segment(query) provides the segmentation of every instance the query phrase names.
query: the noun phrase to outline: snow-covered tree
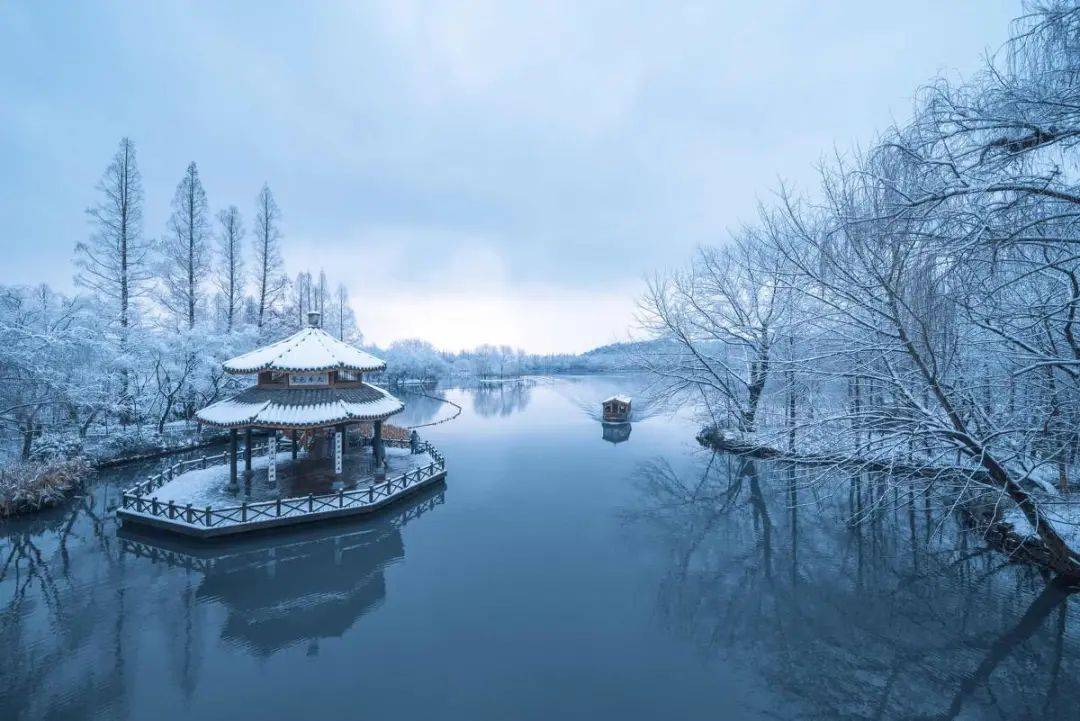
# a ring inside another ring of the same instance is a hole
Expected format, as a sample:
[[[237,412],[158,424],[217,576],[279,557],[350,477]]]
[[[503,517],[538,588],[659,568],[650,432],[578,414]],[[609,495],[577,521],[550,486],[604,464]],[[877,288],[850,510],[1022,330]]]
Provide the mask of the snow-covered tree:
[[[674,342],[678,352],[662,356],[647,354],[642,357],[645,365],[662,379],[666,394],[693,395],[703,400],[715,420],[731,423],[744,432],[756,431],[759,407],[776,360],[777,347],[792,317],[792,297],[784,281],[785,268],[781,259],[766,248],[763,236],[775,227],[764,221],[761,228],[746,228],[725,246],[701,248],[687,270],[657,277],[650,283],[648,293],[641,305],[641,323],[657,336]]]
[[[145,292],[149,274],[147,266],[149,247],[142,235],[143,192],[140,173],[137,166],[135,146],[126,136],[121,142],[97,187],[102,199],[86,211],[94,229],[88,241],[76,244],[76,284],[89,290],[111,310],[111,315],[122,329],[127,329],[133,322],[133,302]]]
[[[241,319],[244,288],[242,242],[245,232],[239,210],[235,205],[230,205],[227,209],[220,211],[217,217],[219,226],[218,241],[218,262],[215,277],[215,283],[221,295],[226,332],[230,332]]]
[[[1070,2],[1034,6],[1018,21],[1014,37],[984,71],[959,86],[939,79],[922,91],[912,121],[890,129],[866,152],[839,156],[822,167],[820,192],[810,201],[781,190],[779,205],[730,245],[704,250],[686,271],[656,281],[644,301],[645,326],[680,346],[681,352],[654,362],[663,383],[694,392],[710,412],[723,398],[744,442],[816,455],[821,482],[863,467],[902,466],[905,473],[888,477],[953,507],[958,504],[1029,527],[1042,541],[1057,569],[1080,573],[1080,555],[1058,530],[1058,524],[1078,522],[1057,495],[1069,493],[1080,447],[1080,255],[1080,174],[1071,153],[1080,137],[1080,9]],[[801,449],[790,441],[797,423],[811,446]],[[801,415],[790,404],[797,394],[806,401]],[[771,372],[780,357],[782,373]]]
[[[264,184],[256,199],[256,211],[253,231],[254,239],[254,256],[255,260],[254,275],[256,302],[256,324],[261,330],[275,312],[288,283],[287,277],[283,271],[283,261],[281,253],[281,235],[279,227],[281,213],[268,184]]]
[[[90,239],[75,246],[76,284],[89,291],[111,323],[102,330],[115,347],[112,361],[101,368],[106,373],[115,373],[115,383],[107,383],[116,393],[116,402],[124,407],[124,418],[129,419],[133,414],[133,381],[130,368],[132,348],[130,335],[138,317],[137,302],[148,290],[150,276],[149,257],[151,247],[142,234],[143,191],[134,144],[126,137],[121,140],[118,148],[97,187],[102,198],[87,210],[93,229]]]
[[[161,304],[172,313],[178,325],[194,328],[200,307],[204,304],[203,291],[206,277],[210,267],[210,226],[207,198],[195,162],[191,162],[176,189],[172,202],[172,211],[166,232],[160,244],[160,273],[162,287],[159,296]]]
[[[428,342],[418,339],[406,339],[393,342],[386,352],[387,377],[394,382],[405,380],[433,380],[443,377],[447,371],[446,361],[438,351]]]
[[[338,284],[333,298],[328,305],[329,312],[326,322],[327,331],[337,335],[338,339],[360,345],[363,341],[363,335],[356,327],[355,315],[350,303],[348,289],[344,284]]]

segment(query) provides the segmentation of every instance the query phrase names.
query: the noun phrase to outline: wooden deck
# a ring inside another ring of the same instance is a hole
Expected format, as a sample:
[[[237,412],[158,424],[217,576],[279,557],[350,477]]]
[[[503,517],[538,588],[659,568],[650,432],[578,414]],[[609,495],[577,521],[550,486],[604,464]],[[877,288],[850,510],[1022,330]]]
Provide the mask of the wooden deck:
[[[207,506],[196,508],[190,504],[179,505],[172,501],[166,503],[149,494],[175,476],[173,469],[140,483],[123,494],[117,516],[122,524],[135,524],[162,529],[198,538],[214,537],[263,529],[307,523],[328,519],[374,512],[443,480],[446,475],[445,458],[426,442],[421,449],[433,459],[428,465],[415,468],[382,481],[347,490],[343,488],[335,492],[314,494],[220,507]]]

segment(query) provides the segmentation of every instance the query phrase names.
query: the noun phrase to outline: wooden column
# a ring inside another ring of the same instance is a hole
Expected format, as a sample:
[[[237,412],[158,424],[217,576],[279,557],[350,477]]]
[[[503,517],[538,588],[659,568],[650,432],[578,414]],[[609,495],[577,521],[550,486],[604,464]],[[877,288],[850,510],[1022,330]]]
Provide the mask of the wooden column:
[[[373,452],[376,463],[382,463],[385,457],[382,436],[382,421],[380,420],[373,423]]]
[[[248,427],[245,431],[245,445],[244,454],[245,472],[250,473],[252,469],[252,446],[253,442],[252,437],[252,429]]]
[[[237,472],[238,452],[238,431],[234,427],[230,432],[229,452],[230,458],[230,486],[236,486],[238,474]]]
[[[267,449],[268,461],[268,483],[272,485],[276,483],[277,476],[276,471],[277,441],[277,430],[271,430],[268,439]]]
[[[344,436],[344,426],[339,425],[335,428],[334,439],[334,469],[335,475],[341,475],[343,468]]]
[[[297,460],[298,448],[298,432],[295,428],[291,432],[291,456],[293,460]]]

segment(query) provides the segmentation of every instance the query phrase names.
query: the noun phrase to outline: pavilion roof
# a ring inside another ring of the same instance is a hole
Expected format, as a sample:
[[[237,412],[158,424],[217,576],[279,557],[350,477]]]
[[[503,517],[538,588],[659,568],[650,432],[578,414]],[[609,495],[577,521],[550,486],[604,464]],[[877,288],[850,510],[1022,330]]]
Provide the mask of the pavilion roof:
[[[255,427],[278,428],[312,428],[350,422],[382,420],[401,411],[405,405],[384,389],[366,383],[360,386],[345,388],[276,388],[252,387],[231,398],[219,401],[195,413],[201,421],[214,426],[232,428]]]
[[[363,372],[384,370],[386,365],[383,360],[340,340],[318,327],[306,327],[285,339],[254,350],[226,361],[223,366],[227,372],[235,374],[252,374],[267,370],[302,372],[311,372],[337,370],[351,370]]]
[[[614,395],[610,397],[603,400],[602,403],[608,403],[613,401],[617,401],[626,404],[630,404],[632,400],[631,396],[621,395]]]

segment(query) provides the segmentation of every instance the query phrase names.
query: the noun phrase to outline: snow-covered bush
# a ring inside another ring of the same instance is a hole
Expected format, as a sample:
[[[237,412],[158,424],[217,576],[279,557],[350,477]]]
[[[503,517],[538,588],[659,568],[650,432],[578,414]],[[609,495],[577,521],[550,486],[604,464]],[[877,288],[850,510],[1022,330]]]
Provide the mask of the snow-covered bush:
[[[78,457],[70,460],[56,460],[40,462],[28,462],[0,467],[0,517],[54,505],[64,499],[68,493],[79,485],[92,470],[85,458]]]
[[[99,451],[100,457],[110,459],[135,457],[160,451],[164,446],[163,438],[153,429],[146,427],[140,428],[130,427],[125,430],[118,429],[112,433],[102,445]]]
[[[71,459],[83,455],[84,446],[83,441],[76,433],[46,433],[34,439],[31,450],[30,459],[36,461],[42,461]]]

